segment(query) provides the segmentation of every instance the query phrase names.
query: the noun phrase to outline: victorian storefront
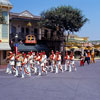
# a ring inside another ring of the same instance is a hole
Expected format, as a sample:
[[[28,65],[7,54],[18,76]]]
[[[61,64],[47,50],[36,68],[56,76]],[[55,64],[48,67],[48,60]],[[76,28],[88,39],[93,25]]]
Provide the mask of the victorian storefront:
[[[3,17],[4,19],[3,23],[0,23],[0,65],[3,64],[7,63],[6,62],[5,59],[8,51],[12,49],[10,48],[9,43],[9,12],[12,7],[11,2],[10,4],[9,0],[1,0],[0,3],[0,17]]]
[[[49,51],[53,49],[54,51],[62,49],[60,47],[61,41],[62,43],[62,38],[58,36],[56,32],[53,32],[49,29],[43,27],[41,28],[39,27],[39,23],[41,19],[41,17],[40,16],[36,16],[30,13],[30,12],[26,10],[20,13],[14,13],[10,12],[10,40],[14,42],[15,42],[15,39],[16,33],[18,37],[17,42],[19,43],[18,50],[21,51],[31,51],[29,50],[37,51],[46,50],[44,51]],[[32,40],[32,36],[33,34],[36,38],[36,42],[37,41],[35,45],[34,42],[32,46],[32,43],[28,44],[29,43],[25,43],[26,38],[28,35],[29,40]]]

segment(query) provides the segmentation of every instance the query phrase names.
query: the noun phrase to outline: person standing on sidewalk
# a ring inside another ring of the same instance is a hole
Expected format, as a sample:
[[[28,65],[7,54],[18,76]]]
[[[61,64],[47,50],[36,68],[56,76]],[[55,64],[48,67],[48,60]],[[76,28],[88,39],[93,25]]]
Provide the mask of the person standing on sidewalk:
[[[95,55],[94,51],[92,51],[91,56],[91,63],[95,63]]]

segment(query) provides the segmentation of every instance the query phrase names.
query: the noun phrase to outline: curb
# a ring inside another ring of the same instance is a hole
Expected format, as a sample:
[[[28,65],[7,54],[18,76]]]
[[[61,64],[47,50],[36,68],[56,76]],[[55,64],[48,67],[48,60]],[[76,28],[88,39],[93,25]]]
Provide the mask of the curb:
[[[7,69],[0,69],[0,71],[5,71]]]

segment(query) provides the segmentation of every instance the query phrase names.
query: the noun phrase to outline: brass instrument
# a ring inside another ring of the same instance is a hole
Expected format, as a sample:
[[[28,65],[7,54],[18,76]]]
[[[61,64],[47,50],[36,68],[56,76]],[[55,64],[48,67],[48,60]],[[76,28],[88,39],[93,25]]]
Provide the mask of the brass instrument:
[[[16,61],[20,61],[21,62],[23,58],[22,55],[23,54],[20,54],[15,56]]]
[[[6,58],[6,62],[9,63],[10,59],[11,59],[12,55],[8,54]],[[14,55],[13,54],[13,56],[14,56]]]

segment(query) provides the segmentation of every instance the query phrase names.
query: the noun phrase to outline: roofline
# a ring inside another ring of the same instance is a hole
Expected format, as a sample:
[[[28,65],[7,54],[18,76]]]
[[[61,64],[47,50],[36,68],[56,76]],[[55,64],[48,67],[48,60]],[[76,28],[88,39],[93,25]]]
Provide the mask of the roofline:
[[[40,20],[41,16],[37,16],[32,14],[27,10],[24,11],[20,13],[10,12],[10,16],[14,16],[23,18],[24,16],[19,16],[20,14],[26,11],[30,13],[33,17],[33,20],[35,18],[39,18]],[[30,18],[29,16],[28,18]],[[25,17],[25,18],[26,18],[27,17]]]
[[[3,5],[1,5],[0,6],[0,8],[5,7],[12,9],[13,7],[13,5],[4,5],[5,4],[0,3],[1,4]]]

